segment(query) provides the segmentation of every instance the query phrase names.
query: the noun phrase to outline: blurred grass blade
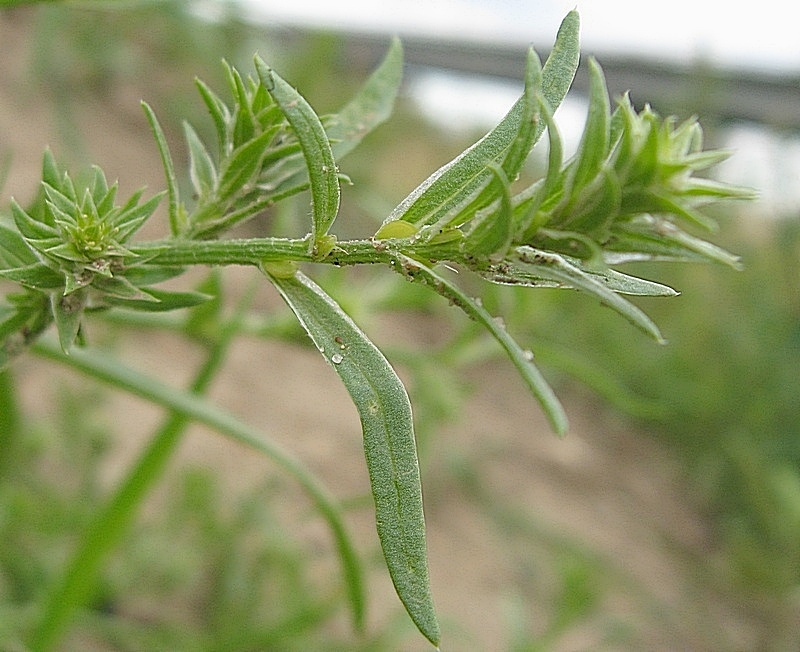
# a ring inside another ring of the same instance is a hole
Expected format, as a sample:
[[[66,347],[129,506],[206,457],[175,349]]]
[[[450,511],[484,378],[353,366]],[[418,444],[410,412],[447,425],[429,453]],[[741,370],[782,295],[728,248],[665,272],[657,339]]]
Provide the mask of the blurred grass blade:
[[[418,226],[436,223],[443,214],[453,212],[454,207],[464,205],[492,180],[492,172],[486,167],[489,162],[501,162],[518,136],[530,99],[527,92],[512,108],[502,121],[487,135],[453,160],[435,172],[411,193],[392,213],[386,222],[402,219]],[[541,72],[541,93],[553,111],[560,105],[572,82],[579,60],[579,18],[576,11],[572,11],[565,18],[559,30],[555,45]],[[535,125],[530,143],[531,148],[541,135],[545,126],[542,120]],[[526,77],[530,79],[531,68],[539,61],[530,56]],[[506,170],[507,177],[514,178],[516,171]],[[538,113],[538,100],[532,109]]]
[[[504,326],[479,303],[471,298],[449,281],[418,261],[403,255],[398,255],[399,269],[409,280],[417,281],[429,286],[461,309],[471,318],[486,328],[504,349],[544,411],[555,433],[559,435],[565,434],[569,425],[562,406],[552,389],[533,362],[531,353],[522,349],[518,343],[509,335]]]
[[[342,518],[342,511],[335,498],[301,462],[277,444],[196,393],[177,389],[128,367],[104,353],[87,349],[77,349],[65,356],[56,344],[44,338],[32,347],[37,354],[80,371],[117,389],[128,392],[171,410],[175,414],[205,425],[264,454],[296,480],[307,493],[331,529],[343,567],[350,605],[356,627],[361,630],[364,623],[364,590],[361,565]],[[167,428],[160,433],[170,441],[153,440],[124,485],[119,488],[91,531],[62,584],[53,589],[49,607],[34,634],[32,650],[52,650],[74,611],[81,606],[92,589],[97,567],[120,534],[141,497],[142,493],[158,475],[180,433],[181,429]],[[224,356],[216,355],[209,358],[208,365],[214,369]]]
[[[375,504],[378,534],[389,571],[399,597],[422,634],[438,647],[440,635],[429,584],[424,518],[420,478],[410,403],[403,385],[384,356],[332,298],[300,271],[291,276],[269,276],[327,361],[333,366],[345,385],[359,413],[363,429],[365,455]]]
[[[327,134],[318,116],[308,103],[294,88],[263,62],[260,58],[256,57],[255,64],[260,80],[278,105],[296,134],[301,147],[308,171],[312,200],[313,235],[312,248],[325,236],[336,217],[339,209],[340,193],[338,170]]]

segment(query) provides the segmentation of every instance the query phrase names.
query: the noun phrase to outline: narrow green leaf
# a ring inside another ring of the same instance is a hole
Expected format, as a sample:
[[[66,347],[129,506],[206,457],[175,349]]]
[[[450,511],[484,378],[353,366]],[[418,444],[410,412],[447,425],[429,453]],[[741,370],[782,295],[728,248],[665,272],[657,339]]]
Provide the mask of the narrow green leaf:
[[[311,246],[315,246],[316,241],[325,236],[336,217],[339,209],[340,193],[338,170],[327,134],[318,116],[304,98],[289,84],[263,62],[260,58],[256,57],[255,64],[262,83],[278,105],[293,129],[301,146],[307,167],[312,198],[313,238]]]
[[[500,197],[499,204],[496,209],[488,209],[482,214],[477,215],[468,234],[462,243],[462,250],[471,255],[482,258],[498,254],[500,258],[504,257],[511,241],[512,229],[512,211],[510,189],[510,184],[502,167],[490,163],[489,168],[495,176],[493,183],[497,186]]]
[[[586,268],[580,260],[562,255],[564,259],[589,277],[601,283],[609,290],[623,294],[642,296],[677,296],[677,292],[673,288],[656,282],[625,274],[610,268],[600,269]],[[540,287],[567,287],[562,278],[546,273],[542,274],[538,273],[538,267],[526,265],[522,266],[506,259],[500,266],[481,272],[482,277],[492,282],[505,285]]]
[[[218,197],[225,199],[238,192],[243,186],[256,177],[259,171],[268,146],[274,136],[273,131],[267,131],[239,146],[222,165],[219,176]]]
[[[165,193],[162,191],[140,205],[131,207],[122,211],[112,219],[116,233],[116,238],[119,243],[125,243],[143,224],[148,219],[153,215]]]
[[[577,10],[572,10],[566,16],[560,25],[554,45],[543,68],[542,75],[542,93],[553,113],[559,107],[571,86],[579,64],[580,52],[579,36],[580,32],[580,18]]]
[[[492,172],[486,167],[489,162],[501,162],[514,142],[519,137],[521,124],[530,108],[538,114],[538,99],[531,108],[531,99],[527,91],[497,126],[480,140],[453,160],[432,174],[395,208],[385,222],[402,219],[418,226],[449,223],[448,216],[456,215],[486,187],[492,178]],[[578,42],[579,18],[576,11],[571,11],[563,21],[551,54],[541,72],[541,93],[553,110],[559,106],[571,84],[579,61],[579,46]],[[533,77],[538,77],[533,70],[539,60],[532,54],[528,60],[527,82]],[[540,120],[535,126],[530,143],[531,148],[544,131],[544,123]],[[506,175],[513,179],[516,173],[506,168]]]
[[[607,88],[602,71],[596,60],[592,58],[589,62],[590,90],[589,95],[589,110],[584,130],[575,158],[577,162],[572,171],[568,184],[569,190],[568,194],[574,194],[595,178],[608,154],[610,133],[610,106]]]
[[[477,301],[468,296],[459,288],[430,268],[418,261],[403,255],[398,255],[395,269],[408,279],[425,284],[457,306],[469,316],[487,329],[503,348],[542,408],[556,434],[562,435],[567,431],[568,423],[562,406],[552,389],[533,362],[533,357],[529,351],[523,350],[520,346],[509,334],[501,322],[494,317]]]
[[[60,241],[60,234],[57,228],[36,219],[30,215],[12,198],[11,203],[11,210],[14,221],[19,232],[26,241],[32,242],[53,239]]]
[[[599,279],[581,269],[563,256],[555,253],[536,249],[528,246],[521,246],[516,249],[515,263],[520,264],[523,268],[528,267],[530,276],[548,279],[569,287],[588,292],[613,309],[647,334],[660,343],[665,343],[659,330],[645,313],[611,289]]]
[[[530,240],[540,228],[546,225],[549,218],[549,212],[539,210],[546,201],[559,192],[559,188],[563,186],[562,164],[563,160],[563,148],[561,138],[554,119],[553,112],[545,98],[539,98],[540,112],[548,133],[548,159],[546,177],[513,198],[515,227],[518,239],[523,242]]]
[[[220,159],[227,155],[225,148],[228,136],[227,127],[231,119],[230,111],[224,102],[200,79],[195,79],[196,86],[205,104],[214,124],[218,143],[218,151]]]
[[[141,104],[152,131],[158,148],[165,174],[169,203],[168,212],[171,232],[172,236],[181,234],[185,228],[185,217],[180,202],[179,187],[171,154],[163,131],[152,108],[144,100]]]
[[[54,187],[59,188],[62,180],[62,176],[53,154],[51,150],[48,147],[45,151],[43,158],[42,171],[42,181]]]
[[[682,252],[685,258],[694,255],[707,262],[716,262],[724,264],[738,270],[743,268],[739,257],[707,241],[688,234],[669,221],[652,218],[657,236],[655,246],[661,246],[668,251],[675,250]],[[643,235],[647,237],[647,233],[636,233],[636,225],[629,225],[626,229],[626,235],[630,236]]]
[[[184,122],[184,130],[189,152],[190,178],[196,194],[201,201],[211,197],[216,189],[217,183],[217,174],[214,162],[198,135],[188,122]]]
[[[429,585],[422,494],[410,404],[405,389],[394,371],[382,354],[333,299],[301,272],[293,276],[269,276],[320,351],[342,379],[359,413],[363,430],[365,453],[375,505],[377,528],[384,556],[398,595],[421,633],[435,645],[439,643],[440,634]]]

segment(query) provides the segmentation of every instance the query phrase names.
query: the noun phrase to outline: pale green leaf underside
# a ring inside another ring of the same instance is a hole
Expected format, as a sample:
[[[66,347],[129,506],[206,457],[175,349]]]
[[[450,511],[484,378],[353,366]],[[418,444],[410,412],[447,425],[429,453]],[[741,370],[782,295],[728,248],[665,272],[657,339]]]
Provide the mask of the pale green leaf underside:
[[[410,403],[404,387],[385,357],[332,298],[301,272],[289,278],[269,277],[322,354],[340,376],[358,411],[363,429],[364,447],[376,512],[377,529],[384,556],[398,595],[421,633],[438,646],[440,634],[429,585],[424,519],[420,478]]]

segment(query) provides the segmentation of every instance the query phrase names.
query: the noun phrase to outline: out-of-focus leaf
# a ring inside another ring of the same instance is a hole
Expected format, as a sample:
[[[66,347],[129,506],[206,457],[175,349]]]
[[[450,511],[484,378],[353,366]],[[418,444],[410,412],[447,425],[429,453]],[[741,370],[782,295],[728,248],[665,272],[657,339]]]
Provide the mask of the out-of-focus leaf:
[[[384,356],[332,298],[300,271],[292,276],[269,276],[322,354],[340,376],[358,411],[362,423],[365,452],[375,506],[378,533],[386,563],[399,597],[422,634],[438,647],[440,634],[429,585],[424,518],[419,470],[410,404],[403,385]]]
[[[154,288],[147,288],[148,299],[130,299],[115,297],[111,295],[107,295],[103,298],[106,303],[130,309],[151,312],[164,312],[184,308],[194,307],[211,299],[211,295],[198,292],[185,292],[167,291]]]
[[[386,120],[391,114],[399,89],[403,72],[403,50],[400,40],[395,38],[380,65],[372,74],[355,97],[338,112],[325,127],[336,159],[340,160],[357,146],[360,141],[378,125]]]
[[[36,262],[36,256],[26,244],[18,231],[0,222],[0,270],[27,266]]]

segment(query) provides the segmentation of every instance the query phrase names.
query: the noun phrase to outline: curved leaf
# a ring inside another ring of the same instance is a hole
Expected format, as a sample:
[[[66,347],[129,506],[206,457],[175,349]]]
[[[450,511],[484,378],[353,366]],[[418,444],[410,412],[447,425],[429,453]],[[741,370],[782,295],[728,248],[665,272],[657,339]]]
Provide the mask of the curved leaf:
[[[539,402],[556,434],[563,435],[568,427],[567,419],[561,404],[551,388],[534,363],[532,354],[522,349],[506,330],[503,325],[478,302],[467,295],[459,288],[430,268],[418,261],[403,255],[398,255],[398,265],[394,268],[408,279],[426,284],[464,311],[468,316],[486,328],[504,349],[534,396]]]
[[[559,106],[571,84],[579,62],[579,17],[577,11],[571,11],[562,22],[554,47],[539,76],[537,69],[539,60],[533,54],[529,55],[526,85],[526,92],[492,131],[456,158],[435,172],[414,190],[387,218],[386,222],[403,219],[417,226],[435,224],[468,203],[490,183],[493,175],[487,164],[502,162],[516,139],[520,137],[521,126],[531,110],[538,116],[539,102],[535,98],[531,107],[530,81],[535,80],[541,82],[541,94],[553,111]],[[529,139],[528,151],[542,134],[545,126],[543,121],[538,120]],[[514,178],[516,171],[505,169],[507,176]]]
[[[312,200],[313,233],[312,248],[320,238],[326,235],[338,212],[340,196],[338,171],[328,137],[318,116],[305,99],[288,83],[256,56],[255,63],[260,80],[282,111],[295,133],[301,146],[308,171]]]
[[[423,504],[411,409],[405,388],[383,355],[333,299],[311,280],[300,272],[288,277],[272,275],[264,269],[326,360],[333,366],[345,385],[359,413],[363,430],[364,447],[376,512],[377,529],[384,556],[397,593],[420,632],[436,646],[439,642],[440,634],[429,585]]]
[[[658,328],[644,312],[621,296],[605,282],[604,278],[585,271],[562,255],[526,246],[516,247],[516,264],[521,265],[524,274],[552,281],[564,287],[570,287],[593,294],[604,304],[613,309],[647,334],[660,343],[665,343]]]

